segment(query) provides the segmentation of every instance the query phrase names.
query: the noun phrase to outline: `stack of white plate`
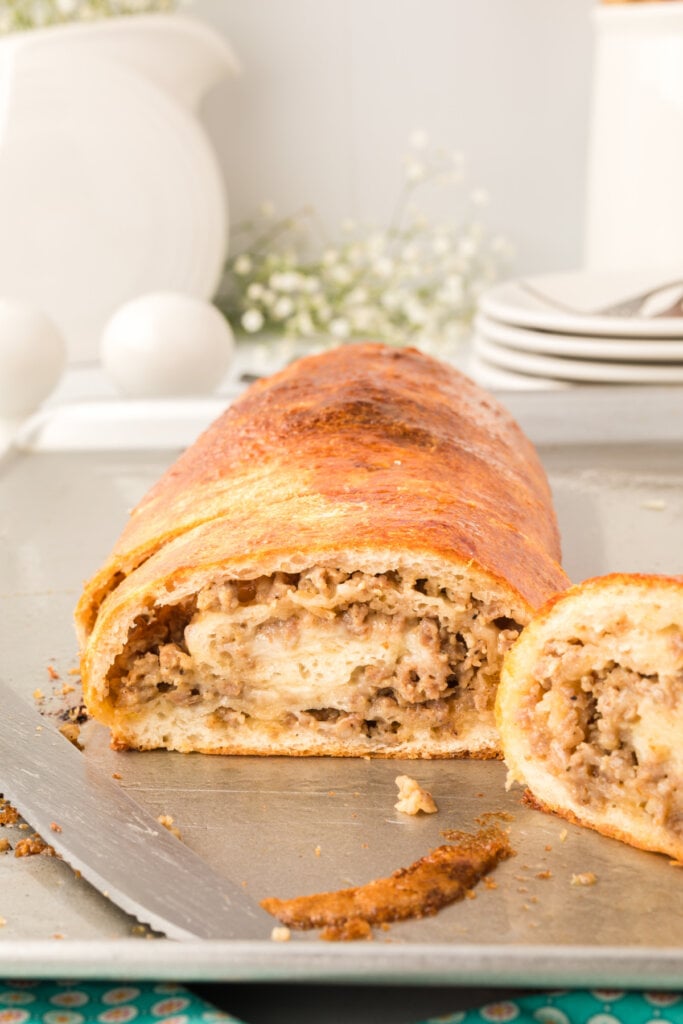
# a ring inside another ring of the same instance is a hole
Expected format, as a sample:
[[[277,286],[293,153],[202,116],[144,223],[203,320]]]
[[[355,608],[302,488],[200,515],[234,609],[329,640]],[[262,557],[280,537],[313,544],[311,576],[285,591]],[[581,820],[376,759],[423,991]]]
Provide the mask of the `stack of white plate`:
[[[663,281],[661,275],[626,274],[600,275],[577,272],[520,278],[496,285],[481,296],[477,315],[469,373],[487,387],[549,389],[589,383],[610,384],[658,384],[683,383],[683,279]]]

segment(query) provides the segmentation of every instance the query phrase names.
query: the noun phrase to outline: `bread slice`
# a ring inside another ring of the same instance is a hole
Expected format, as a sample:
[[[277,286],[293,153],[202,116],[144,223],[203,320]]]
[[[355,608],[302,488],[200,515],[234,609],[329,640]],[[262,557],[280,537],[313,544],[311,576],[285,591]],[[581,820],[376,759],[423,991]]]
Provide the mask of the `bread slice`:
[[[110,726],[115,746],[224,753],[419,756],[496,756],[500,750],[492,710],[503,653],[540,603],[569,582],[560,567],[558,533],[547,480],[532,445],[496,400],[453,369],[417,351],[354,344],[301,360],[268,380],[257,382],[174,464],[137,507],[110,557],[86,587],[76,613],[85,697],[91,713]]]
[[[586,581],[551,601],[527,627],[505,657],[496,705],[496,715],[510,778],[526,785],[540,807],[643,849],[663,852],[683,861],[683,577],[615,574]]]

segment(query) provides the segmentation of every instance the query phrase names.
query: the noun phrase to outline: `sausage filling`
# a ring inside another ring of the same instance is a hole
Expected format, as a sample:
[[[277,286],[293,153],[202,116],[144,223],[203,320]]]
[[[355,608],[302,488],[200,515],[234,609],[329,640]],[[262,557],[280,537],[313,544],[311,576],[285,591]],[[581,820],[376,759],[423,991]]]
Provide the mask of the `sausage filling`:
[[[179,706],[199,706],[203,723],[220,738],[247,731],[256,720],[260,729],[326,736],[355,747],[380,743],[387,747],[421,736],[455,736],[474,720],[493,726],[493,705],[502,657],[522,628],[495,596],[473,594],[465,579],[456,588],[394,572],[375,575],[315,567],[297,574],[280,573],[251,580],[217,582],[179,604],[162,607],[136,619],[123,651],[116,659],[108,676],[109,698],[114,707],[152,711],[158,717]]]
[[[550,643],[536,665],[535,682],[521,723],[526,731],[531,754],[543,760],[579,804],[603,808],[611,803],[623,805],[627,793],[631,802],[630,811],[646,816],[657,824],[683,834],[683,768],[679,756],[683,709],[680,699],[681,672],[650,674],[636,670],[635,663],[623,664],[606,656],[597,644],[575,639]]]

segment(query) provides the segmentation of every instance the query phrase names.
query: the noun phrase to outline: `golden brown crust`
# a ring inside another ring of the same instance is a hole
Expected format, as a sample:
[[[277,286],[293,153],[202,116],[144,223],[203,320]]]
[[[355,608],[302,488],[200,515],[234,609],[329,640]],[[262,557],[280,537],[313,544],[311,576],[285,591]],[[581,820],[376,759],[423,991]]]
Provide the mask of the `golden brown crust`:
[[[507,412],[497,402],[460,373],[416,351],[391,349],[378,345],[358,345],[303,359],[270,379],[257,382],[181,456],[139,504],[103,569],[87,585],[75,615],[83,641],[91,633],[101,601],[140,565],[161,550],[163,561],[150,566],[147,574],[179,571],[198,560],[240,563],[246,553],[264,552],[264,556],[291,548],[293,540],[314,553],[377,544],[379,539],[442,555],[473,559],[496,577],[507,581],[532,608],[568,583],[560,568],[560,544],[547,481],[533,446]]]
[[[358,887],[283,900],[276,897],[269,897],[261,901],[261,906],[281,922],[294,929],[308,929],[326,927],[342,927],[355,920],[362,920],[371,925],[434,915],[442,908],[465,897],[479,881],[502,861],[514,855],[507,834],[497,827],[487,827],[474,834],[460,833],[453,845],[441,845],[406,868],[400,868],[387,877],[375,880]]]

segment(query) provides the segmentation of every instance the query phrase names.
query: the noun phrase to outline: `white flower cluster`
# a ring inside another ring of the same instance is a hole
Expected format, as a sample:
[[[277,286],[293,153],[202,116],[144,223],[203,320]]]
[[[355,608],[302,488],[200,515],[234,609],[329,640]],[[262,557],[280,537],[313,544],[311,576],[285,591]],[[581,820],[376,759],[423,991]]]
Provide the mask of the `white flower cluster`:
[[[172,10],[176,7],[176,0],[0,0],[0,35],[16,31],[44,27],[77,21],[89,21],[101,18],[143,13]]]
[[[481,219],[481,209],[488,204],[488,195],[482,188],[470,189],[457,223],[434,222],[414,208],[414,193],[428,182],[441,186],[465,185],[463,158],[458,154],[427,151],[424,132],[411,136],[411,151],[405,162],[404,184],[389,226],[382,228],[343,223],[339,243],[322,246],[314,259],[305,257],[303,244],[296,245],[292,236],[314,221],[312,210],[278,221],[270,204],[263,204],[258,218],[238,228],[250,238],[243,251],[230,260],[216,302],[235,327],[249,334],[278,333],[294,339],[329,339],[337,342],[368,337],[394,344],[417,344],[432,349],[459,341],[467,333],[480,291],[491,283],[512,254],[510,245],[501,237],[490,237]]]

